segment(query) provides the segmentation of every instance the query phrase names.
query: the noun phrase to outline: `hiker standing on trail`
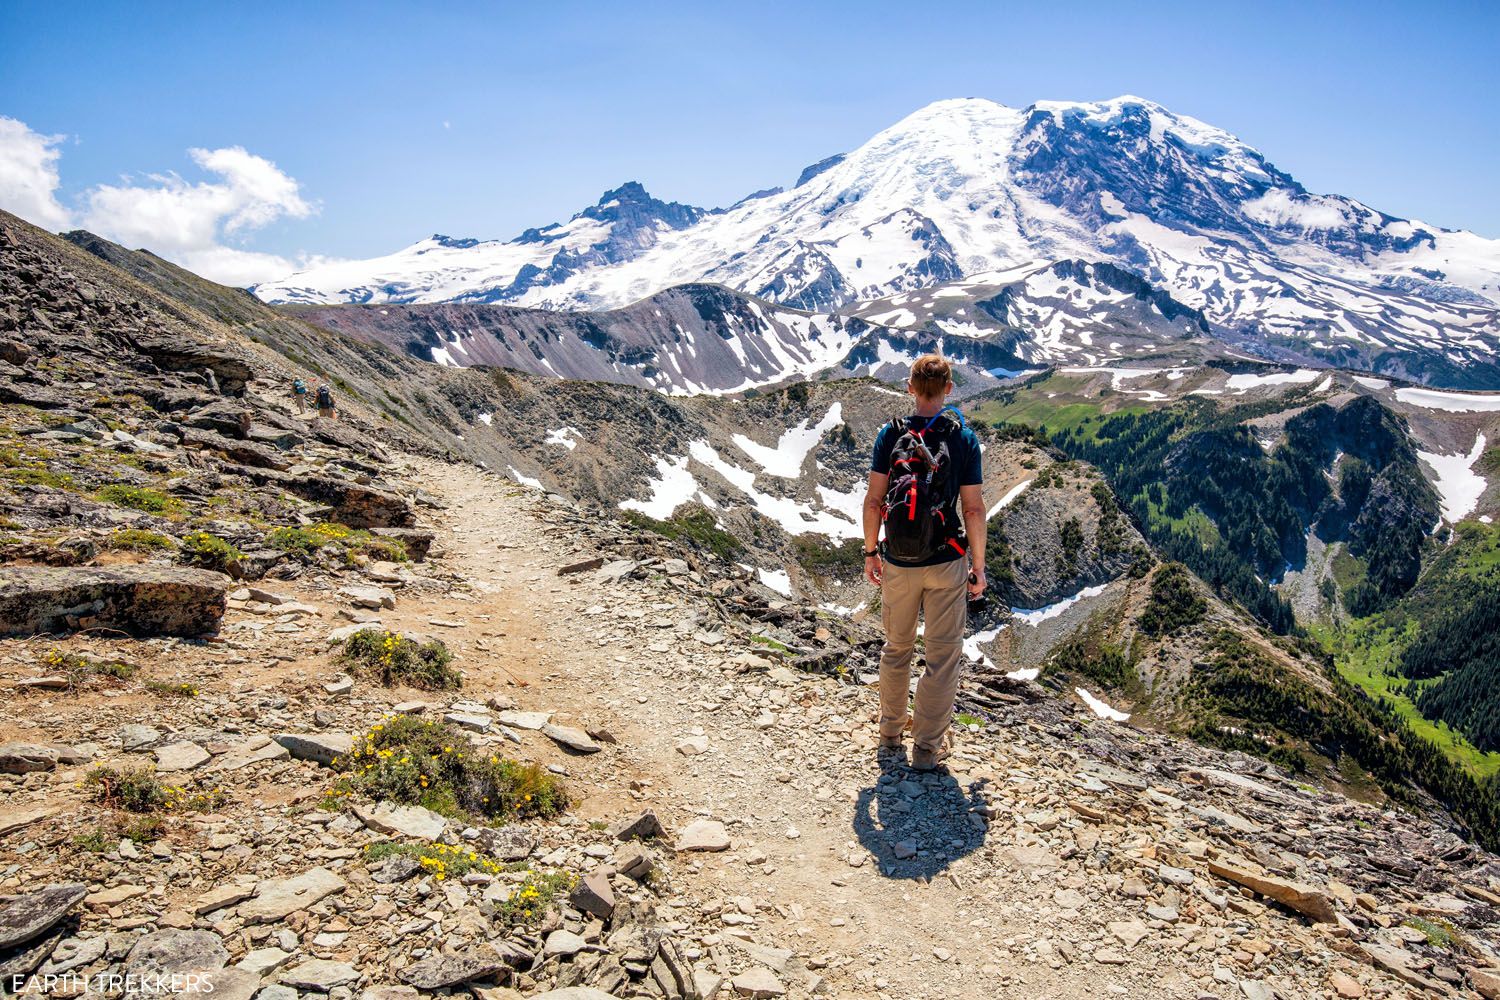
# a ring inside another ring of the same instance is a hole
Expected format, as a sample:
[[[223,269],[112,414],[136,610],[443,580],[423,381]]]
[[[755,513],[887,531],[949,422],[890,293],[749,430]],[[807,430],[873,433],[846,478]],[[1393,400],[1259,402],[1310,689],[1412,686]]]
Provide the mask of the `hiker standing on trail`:
[[[317,417],[322,418],[336,419],[336,414],[331,390],[327,383],[320,383],[316,391],[316,401]]]
[[[908,700],[919,610],[924,614],[926,669],[918,684],[912,712],[913,769],[934,771],[948,755],[948,734],[956,697],[968,598],[981,596],[986,586],[984,567],[986,529],[980,444],[957,409],[944,404],[953,387],[949,361],[931,353],[914,361],[907,390],[916,400],[916,413],[887,423],[876,436],[863,515],[866,578],[881,588],[882,621],[886,637],[880,660],[879,752],[882,759],[904,756],[903,733],[908,723]]]
[[[307,406],[307,400],[308,388],[305,380],[299,377],[294,380],[292,387],[295,402],[297,407],[298,413],[305,413]]]

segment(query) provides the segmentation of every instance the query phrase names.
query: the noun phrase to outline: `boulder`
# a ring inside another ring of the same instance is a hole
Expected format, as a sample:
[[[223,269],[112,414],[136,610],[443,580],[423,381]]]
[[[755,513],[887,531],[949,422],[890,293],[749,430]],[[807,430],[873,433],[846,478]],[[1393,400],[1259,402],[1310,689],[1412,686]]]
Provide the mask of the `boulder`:
[[[1337,922],[1332,899],[1326,891],[1301,883],[1256,872],[1248,868],[1220,859],[1210,859],[1207,863],[1210,873],[1248,888],[1306,916],[1317,922],[1330,923]]]
[[[228,963],[229,955],[218,935],[210,931],[166,929],[147,934],[136,941],[125,959],[125,971],[133,976],[164,975],[223,968]]]
[[[477,952],[458,955],[431,955],[413,964],[400,972],[400,978],[405,982],[421,990],[437,990],[480,979],[488,979],[502,973],[508,978],[510,971],[508,965],[493,952],[487,955]]]
[[[356,982],[361,978],[360,972],[349,963],[318,959],[310,959],[281,972],[278,978],[282,984],[300,989],[327,993],[337,987]]]
[[[210,754],[201,747],[189,741],[182,741],[156,749],[157,770],[161,772],[169,772],[190,770],[198,767],[210,759]]]
[[[596,872],[581,880],[570,894],[569,901],[576,909],[607,921],[614,910],[616,903],[615,896],[607,875],[603,872]]]
[[[385,801],[369,806],[356,806],[354,810],[356,817],[369,828],[387,835],[399,835],[428,840],[437,840],[447,828],[447,820],[438,814],[419,806],[409,805],[395,805]]]
[[[226,607],[226,596],[232,584],[225,574],[199,569],[143,564],[110,568],[0,567],[0,635],[31,635],[87,628],[113,629],[135,636],[199,636],[216,633]]]
[[[414,562],[420,562],[426,559],[435,538],[433,531],[420,529],[393,527],[378,527],[370,529],[371,533],[378,537],[401,542],[404,546],[409,559]]]
[[[324,868],[315,868],[292,878],[262,882],[257,888],[255,896],[241,905],[237,911],[246,924],[276,922],[299,910],[312,906],[333,893],[343,891],[348,886],[339,876]]]
[[[353,737],[347,733],[328,732],[317,734],[305,734],[283,733],[277,734],[274,738],[276,742],[287,750],[293,758],[312,761],[326,766],[332,764],[335,758],[349,755],[353,746]]]
[[[721,852],[729,849],[731,841],[723,824],[713,820],[699,820],[690,824],[682,830],[675,849],[680,852]]]
[[[637,816],[616,822],[609,829],[610,834],[617,840],[646,839],[659,834],[663,831],[655,812],[645,811]]]
[[[524,860],[534,852],[537,844],[536,837],[523,826],[512,824],[502,827],[479,827],[473,841],[493,857],[501,861],[510,862]]]
[[[341,588],[338,593],[356,606],[375,609],[382,608],[394,608],[396,603],[394,595],[384,588],[371,585],[354,585]]]
[[[64,919],[71,910],[87,896],[88,892],[86,885],[75,883],[50,885],[39,890],[14,896],[0,897],[0,952],[23,945],[43,935]]]
[[[591,754],[599,752],[602,748],[584,730],[549,723],[542,728],[542,733],[567,750],[579,754]]]
[[[416,519],[413,508],[404,498],[388,491],[325,475],[302,475],[240,465],[228,469],[243,476],[260,485],[274,485],[305,500],[330,507],[329,518],[352,527],[372,529],[378,528],[411,527]]]
[[[22,743],[0,744],[0,774],[20,775],[40,771],[50,771],[56,768],[59,758],[57,749],[37,744]]]
[[[58,811],[59,806],[41,806],[22,810],[8,810],[0,813],[0,837],[25,828],[36,822],[46,818]]]

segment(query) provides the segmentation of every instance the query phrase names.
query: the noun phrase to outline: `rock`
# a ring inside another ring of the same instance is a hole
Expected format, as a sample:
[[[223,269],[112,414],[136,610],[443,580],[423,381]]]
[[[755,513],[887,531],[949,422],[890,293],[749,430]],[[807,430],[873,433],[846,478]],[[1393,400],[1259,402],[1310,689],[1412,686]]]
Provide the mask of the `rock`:
[[[257,887],[255,896],[241,905],[238,910],[239,915],[247,924],[276,922],[297,911],[311,906],[332,894],[343,890],[347,887],[342,878],[325,868],[314,868],[297,876],[285,879],[262,882]]]
[[[387,802],[382,802],[367,806],[361,805],[354,808],[355,816],[369,828],[387,835],[399,835],[432,841],[440,838],[447,828],[447,820],[440,815],[420,806],[408,805],[397,805]]]
[[[569,957],[581,951],[586,945],[586,941],[579,935],[564,929],[557,929],[547,936],[544,946],[544,954],[549,957]]]
[[[282,984],[304,990],[311,990],[326,993],[337,987],[356,982],[361,978],[361,974],[353,965],[343,962],[320,959],[310,959],[280,973],[278,977]]]
[[[1473,969],[1468,970],[1470,979],[1476,991],[1487,1000],[1500,1000],[1500,969]]]
[[[549,724],[552,713],[543,712],[501,711],[496,717],[499,724],[517,729],[532,731],[539,731]]]
[[[1121,953],[1111,948],[1098,948],[1094,953],[1094,957],[1095,961],[1102,964],[1115,965],[1123,965],[1128,963],[1128,959]]]
[[[638,881],[645,881],[654,869],[655,863],[651,852],[642,845],[635,842],[628,842],[617,847],[614,857],[614,866],[620,873]]]
[[[764,968],[753,968],[733,977],[731,984],[736,993],[746,998],[767,998],[783,996],[786,991],[784,986],[774,973]]]
[[[65,918],[72,909],[88,895],[87,886],[76,883],[51,885],[35,891],[19,895],[0,897],[0,953],[27,943],[42,936]]]
[[[138,637],[210,635],[218,631],[231,581],[224,574],[198,569],[142,564],[110,568],[0,567],[0,635],[31,635],[88,628],[113,629]]]
[[[199,898],[194,907],[194,914],[202,915],[236,905],[250,898],[255,892],[254,886],[238,885],[230,882],[215,887]]]
[[[604,557],[601,556],[569,564],[559,568],[556,573],[559,577],[584,572],[596,570],[603,566],[605,561]]]
[[[210,760],[210,754],[197,744],[187,741],[183,741],[159,748],[156,752],[158,772],[186,771],[197,767]]]
[[[218,935],[210,931],[167,929],[147,934],[136,942],[126,957],[125,968],[128,975],[143,976],[156,974],[163,975],[222,968],[228,963],[229,955]]]
[[[1357,1000],[1365,995],[1365,990],[1361,983],[1344,973],[1335,970],[1329,974],[1329,985],[1338,997],[1348,1000]]]
[[[407,501],[394,493],[330,476],[289,473],[240,465],[226,467],[228,471],[242,475],[258,485],[275,485],[306,500],[331,507],[328,519],[356,528],[377,529],[410,527],[415,522],[415,512]],[[326,430],[336,432],[333,428],[316,427],[313,432],[320,434]]]
[[[449,712],[444,715],[444,722],[475,732],[485,732],[490,729],[492,722],[490,716],[482,714],[475,714],[460,712]]]
[[[426,559],[435,536],[432,531],[419,529],[388,527],[371,528],[371,533],[379,537],[400,542],[405,548],[409,559],[413,562],[420,562]]]
[[[43,806],[22,810],[12,811],[8,810],[0,814],[0,837],[24,828],[57,812],[58,806]]]
[[[267,976],[284,965],[291,959],[292,954],[277,947],[266,947],[250,951],[237,963],[237,967],[259,977]]]
[[[1144,923],[1138,920],[1110,922],[1107,926],[1109,933],[1123,943],[1127,949],[1132,949],[1143,939],[1151,933]]]
[[[580,880],[570,895],[569,900],[576,909],[598,917],[602,920],[608,920],[614,910],[616,903],[614,893],[607,876],[602,872],[596,872]]]
[[[120,742],[123,750],[128,752],[147,748],[158,741],[161,737],[161,733],[156,729],[148,725],[138,724],[122,725],[119,731]]]
[[[487,979],[503,972],[509,977],[509,966],[492,952],[488,956],[478,952],[470,952],[460,955],[432,955],[417,962],[401,971],[399,975],[403,981],[419,989],[432,991],[480,979]]]
[[[327,766],[332,764],[335,758],[347,756],[353,748],[353,738],[349,733],[325,732],[316,734],[280,733],[273,737],[275,742],[286,749],[292,758],[312,761]]]
[[[85,903],[91,906],[111,907],[123,902],[146,895],[150,891],[147,886],[126,884],[106,888],[90,894],[85,898]]]
[[[680,852],[718,852],[727,850],[730,846],[730,838],[722,823],[710,820],[697,820],[682,830],[675,849]]]
[[[364,576],[379,583],[399,583],[402,579],[402,570],[400,564],[393,562],[381,560],[377,560],[364,567]]]
[[[353,585],[340,588],[339,593],[357,607],[376,608],[394,608],[396,603],[394,595],[389,591],[381,587],[369,585]]]
[[[191,984],[186,984],[182,992],[213,1000],[251,1000],[260,988],[262,978],[238,967],[191,971],[199,973],[199,978]]]
[[[615,1000],[615,995],[587,986],[572,986],[531,995],[530,1000]]]
[[[58,753],[55,749],[37,744],[21,743],[0,745],[0,774],[9,774],[18,775],[55,769],[58,762]]]
[[[602,747],[589,737],[583,730],[549,723],[542,728],[542,733],[559,745],[572,752],[580,754],[592,754],[601,751]]]
[[[207,769],[210,772],[235,771],[251,765],[268,761],[289,758],[288,751],[265,735],[259,735],[232,746],[224,753],[212,762]]]
[[[1335,911],[1331,897],[1324,891],[1308,885],[1254,872],[1247,868],[1219,859],[1210,859],[1207,863],[1210,873],[1247,887],[1319,922],[1332,923],[1336,921]]]
[[[300,995],[298,991],[290,987],[277,984],[263,987],[256,996],[256,1000],[299,1000]]]
[[[53,952],[50,958],[40,971],[43,975],[64,973],[80,967],[91,964],[104,956],[108,943],[106,936],[100,935],[90,938],[71,938],[62,942]]]
[[[707,753],[709,749],[709,737],[705,736],[693,736],[682,739],[676,745],[676,751],[685,756],[697,756]]]
[[[1360,942],[1356,945],[1376,967],[1387,971],[1409,984],[1441,994],[1448,992],[1441,984],[1425,976],[1413,966],[1418,957],[1403,949],[1375,942]]]
[[[372,881],[378,884],[396,884],[414,877],[422,871],[422,865],[417,859],[404,855],[393,855],[369,869]]]
[[[609,828],[609,834],[617,840],[646,839],[662,834],[662,828],[656,815],[650,811],[646,811],[633,818],[619,821]]]
[[[474,841],[489,854],[499,860],[509,862],[524,860],[534,852],[537,843],[535,835],[523,826],[514,824],[501,827],[480,827],[474,837]]]

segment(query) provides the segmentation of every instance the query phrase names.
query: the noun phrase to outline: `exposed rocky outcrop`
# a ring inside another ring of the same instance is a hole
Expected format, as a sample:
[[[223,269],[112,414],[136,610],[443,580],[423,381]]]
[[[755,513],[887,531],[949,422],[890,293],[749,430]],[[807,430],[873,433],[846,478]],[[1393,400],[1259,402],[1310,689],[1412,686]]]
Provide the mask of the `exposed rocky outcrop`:
[[[136,636],[203,636],[217,631],[232,581],[224,574],[197,569],[142,566],[111,569],[35,567],[0,567],[0,635],[23,636],[79,630],[113,630]]]

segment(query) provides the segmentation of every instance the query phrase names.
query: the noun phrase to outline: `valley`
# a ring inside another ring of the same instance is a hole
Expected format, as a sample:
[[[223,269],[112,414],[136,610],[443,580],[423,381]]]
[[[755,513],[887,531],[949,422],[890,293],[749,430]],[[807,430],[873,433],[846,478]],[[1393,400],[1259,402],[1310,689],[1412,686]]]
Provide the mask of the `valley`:
[[[0,212],[0,671],[17,711],[0,724],[0,883],[33,934],[0,938],[4,971],[206,969],[237,999],[399,1000],[461,988],[480,996],[1038,996],[1248,997],[1500,996],[1500,671],[1496,658],[1500,411],[1489,244],[1307,193],[1234,137],[1140,101],[1012,109],[947,101],[777,191],[721,211],[663,202],[628,184],[573,219],[502,244],[437,237],[382,263],[348,262],[246,293],[81,230],[56,236]],[[875,765],[873,727],[880,594],[861,580],[860,512],[874,433],[909,406],[900,388],[913,358],[934,350],[955,360],[956,403],[984,446],[990,607],[970,618],[956,761],[939,777]],[[843,195],[914,159],[941,162],[956,184]],[[289,392],[296,377],[330,386],[338,419],[301,412]],[[1164,197],[1201,245],[1145,225]],[[1099,190],[1057,186],[1045,166],[1060,155]],[[1315,208],[1345,220],[1314,240],[1296,222]]]

